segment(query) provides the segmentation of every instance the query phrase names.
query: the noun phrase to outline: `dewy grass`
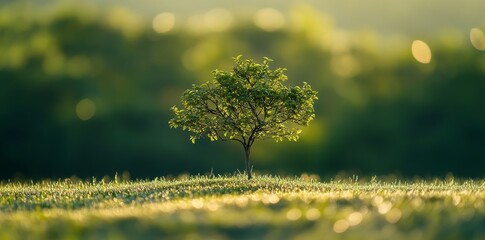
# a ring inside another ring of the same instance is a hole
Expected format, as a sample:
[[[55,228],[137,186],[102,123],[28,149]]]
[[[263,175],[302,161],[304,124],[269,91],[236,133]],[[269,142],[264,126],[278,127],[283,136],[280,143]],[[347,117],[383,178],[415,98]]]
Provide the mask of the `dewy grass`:
[[[182,180],[168,180],[162,179],[122,182],[117,181],[107,182],[102,181],[74,182],[69,180],[32,183],[0,183],[0,239],[176,239],[180,238],[209,239],[411,239],[485,239],[485,180],[458,181],[453,179],[445,180],[403,182],[363,181],[333,181],[325,182],[307,181],[297,178],[285,178],[261,176],[249,181],[242,175],[213,177],[195,176]]]

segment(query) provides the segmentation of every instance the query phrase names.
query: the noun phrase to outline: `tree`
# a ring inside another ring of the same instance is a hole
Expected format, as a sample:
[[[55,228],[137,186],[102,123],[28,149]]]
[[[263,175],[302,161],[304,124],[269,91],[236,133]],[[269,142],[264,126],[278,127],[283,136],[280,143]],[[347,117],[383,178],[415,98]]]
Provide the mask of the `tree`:
[[[265,57],[262,64],[256,63],[252,60],[243,60],[241,55],[234,58],[235,65],[231,71],[214,70],[210,81],[200,85],[194,85],[189,89],[185,91],[182,97],[182,108],[172,107],[174,117],[168,122],[171,128],[179,127],[194,134],[189,138],[193,142],[206,135],[211,141],[219,140],[226,141],[230,140],[242,143],[245,153],[245,162],[248,179],[252,178],[250,159],[251,148],[255,140],[271,137],[277,142],[284,140],[297,141],[301,132],[300,126],[307,126],[315,117],[313,105],[317,97],[317,92],[311,89],[310,85],[304,82],[302,87],[289,87],[282,84],[289,78],[284,74],[285,68],[270,69],[269,64],[272,60]]]

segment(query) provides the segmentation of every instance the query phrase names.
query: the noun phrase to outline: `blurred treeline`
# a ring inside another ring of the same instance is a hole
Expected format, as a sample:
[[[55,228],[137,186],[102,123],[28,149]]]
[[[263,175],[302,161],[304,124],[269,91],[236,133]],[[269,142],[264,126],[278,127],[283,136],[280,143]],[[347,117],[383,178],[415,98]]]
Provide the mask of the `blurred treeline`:
[[[298,143],[274,143],[269,141],[255,143],[252,158],[255,170],[277,174],[299,174],[303,172],[332,175],[342,171],[364,174],[399,174],[403,176],[443,176],[448,173],[465,177],[484,177],[485,164],[485,55],[470,44],[467,33],[461,35],[454,31],[417,37],[429,43],[432,53],[431,64],[422,64],[413,59],[410,48],[413,38],[381,36],[371,30],[351,32],[336,27],[330,18],[307,7],[293,8],[284,25],[257,26],[248,18],[233,16],[232,25],[219,27],[199,25],[194,29],[179,25],[163,33],[154,32],[152,25],[124,8],[101,11],[62,9],[42,15],[28,15],[20,4],[2,8],[0,14],[0,178],[55,178],[75,175],[81,177],[110,175],[127,171],[136,179],[178,173],[232,172],[243,168],[243,149],[235,143],[200,141],[193,146],[188,139],[188,133],[168,128],[170,107],[177,104],[183,91],[192,84],[207,81],[213,68],[229,70],[234,56],[239,54],[258,60],[265,56],[272,58],[274,67],[286,67],[290,85],[306,81],[320,93],[316,105],[316,120],[306,129]],[[84,99],[89,101],[88,107],[79,103]]]

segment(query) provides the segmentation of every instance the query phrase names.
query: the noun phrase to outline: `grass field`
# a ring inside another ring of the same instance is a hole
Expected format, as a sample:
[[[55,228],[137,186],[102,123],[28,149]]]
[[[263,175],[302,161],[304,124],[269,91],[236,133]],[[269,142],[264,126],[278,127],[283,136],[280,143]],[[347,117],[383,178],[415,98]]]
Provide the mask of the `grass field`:
[[[387,182],[374,179],[366,181],[328,181],[322,182],[264,176],[259,176],[249,182],[243,175],[227,177],[192,177],[182,180],[171,180],[157,179],[149,181],[107,182],[102,181],[76,182],[69,180],[32,183],[1,183],[0,188],[0,239],[394,239],[485,239],[485,180],[475,180],[459,181],[454,179],[427,181],[399,182]]]

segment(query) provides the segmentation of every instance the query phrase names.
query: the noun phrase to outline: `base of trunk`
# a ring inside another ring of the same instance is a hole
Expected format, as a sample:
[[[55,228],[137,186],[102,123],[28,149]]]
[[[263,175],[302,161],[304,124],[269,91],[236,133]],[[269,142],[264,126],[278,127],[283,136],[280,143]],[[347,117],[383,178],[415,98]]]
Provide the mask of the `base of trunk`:
[[[245,155],[246,171],[248,175],[248,180],[251,180],[252,178],[252,171],[250,163],[250,147],[245,147]]]

